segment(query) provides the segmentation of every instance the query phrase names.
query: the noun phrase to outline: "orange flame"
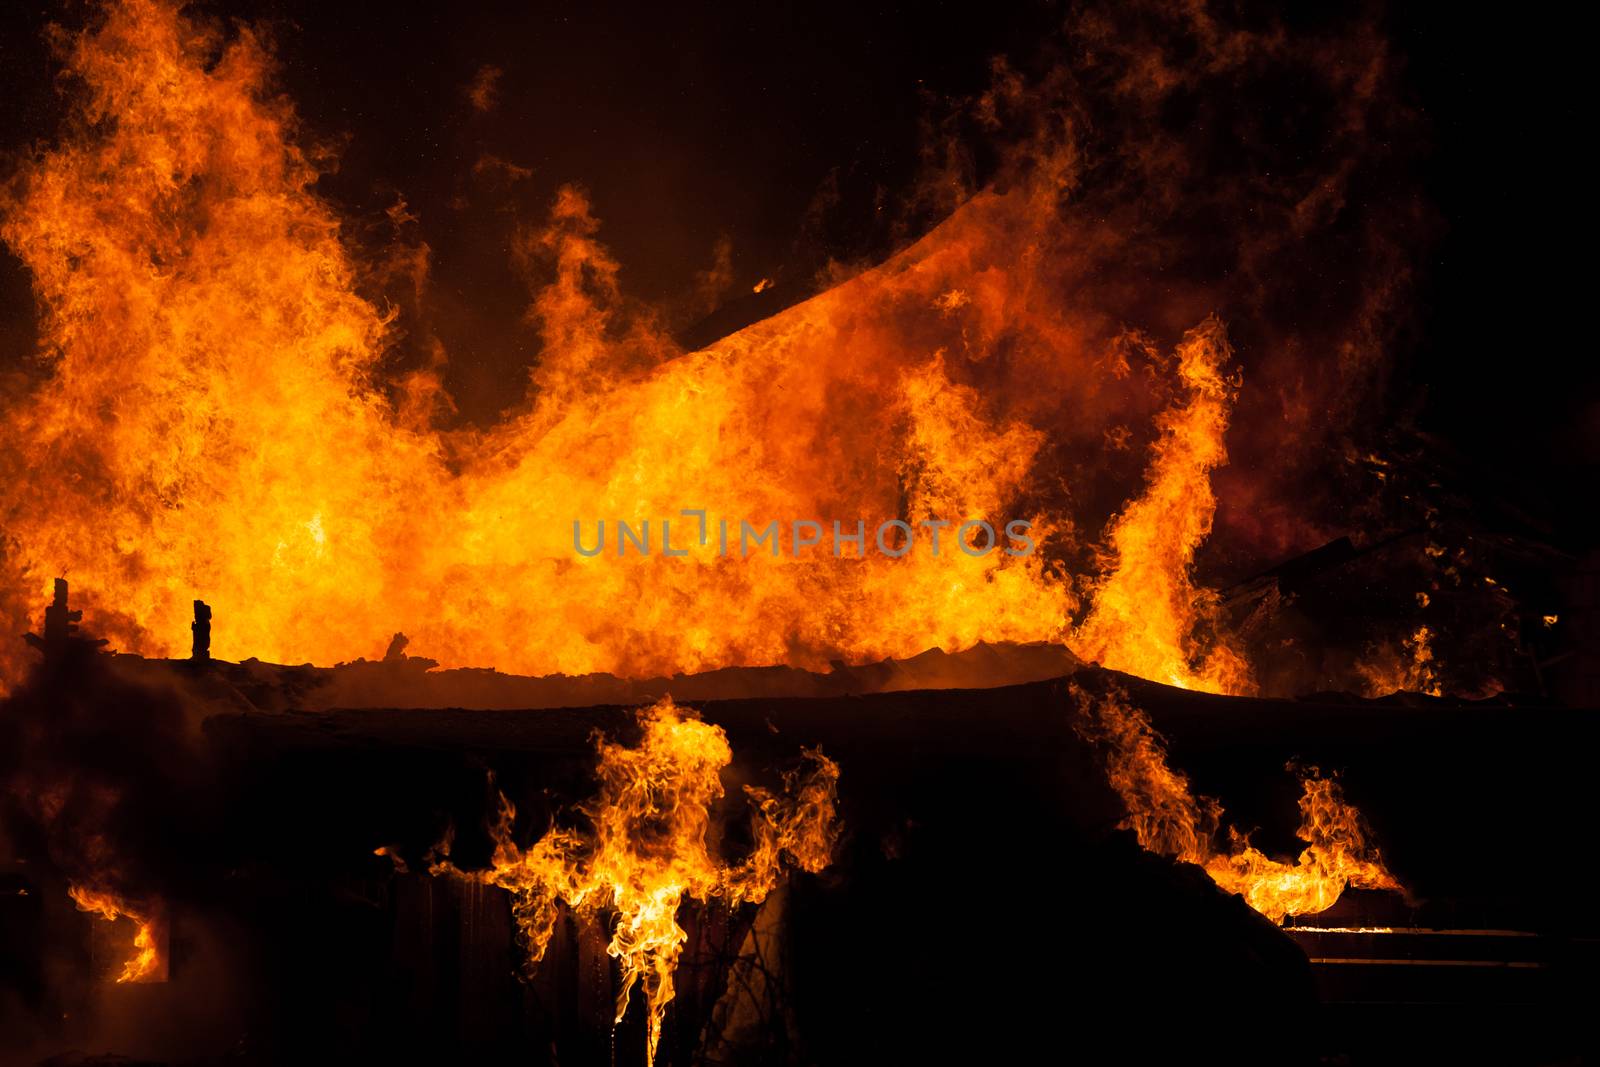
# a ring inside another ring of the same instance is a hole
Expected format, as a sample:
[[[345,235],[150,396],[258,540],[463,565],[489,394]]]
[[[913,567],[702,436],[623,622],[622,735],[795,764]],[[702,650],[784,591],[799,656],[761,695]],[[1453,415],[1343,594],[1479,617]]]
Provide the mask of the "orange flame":
[[[1187,777],[1170,766],[1163,741],[1144,712],[1116,693],[1097,700],[1074,686],[1073,696],[1086,719],[1079,729],[1106,748],[1108,781],[1127,807],[1122,826],[1133,831],[1142,847],[1202,867],[1223,890],[1241,895],[1251,907],[1281,925],[1287,916],[1317,914],[1333,905],[1346,887],[1403,891],[1402,886],[1386,868],[1358,810],[1344,799],[1338,782],[1309,767],[1302,771],[1301,823],[1297,833],[1306,846],[1292,864],[1272,859],[1250,844],[1246,835],[1228,827],[1229,848],[1223,851],[1215,844],[1223,809],[1215,799],[1195,794]]]
[[[150,981],[156,976],[162,964],[158,938],[159,919],[154,911],[131,905],[113,893],[71,885],[67,891],[79,910],[97,914],[107,921],[113,921],[126,916],[138,926],[133,942],[136,954],[124,964],[116,980],[119,983]]]
[[[1422,625],[1400,640],[1398,649],[1392,645],[1374,647],[1365,658],[1356,664],[1356,671],[1364,681],[1365,696],[1380,697],[1401,692],[1420,693],[1440,697],[1443,692],[1431,646],[1432,632],[1428,626]]]
[[[762,901],[777,883],[785,856],[802,870],[817,872],[830,863],[837,834],[836,801],[837,765],[816,750],[805,751],[808,769],[787,774],[783,794],[746,786],[752,805],[753,850],[741,864],[724,867],[710,850],[711,808],[723,795],[720,773],[733,756],[722,729],[689,716],[668,698],[638,713],[642,736],[636,748],[601,739],[598,745],[599,794],[582,809],[594,825],[589,837],[555,828],[525,849],[513,841],[514,806],[501,794],[492,865],[484,871],[462,873],[445,859],[432,864],[432,874],[448,873],[508,889],[531,967],[542,959],[563,903],[579,909],[609,909],[616,917],[608,952],[620,962],[622,978],[614,1019],[622,1021],[634,986],[641,986],[648,1015],[648,1058],[654,1063],[666,1006],[674,997],[673,977],[687,934],[677,921],[677,910],[686,896],[705,901],[717,898],[732,904]]]
[[[634,677],[741,665],[861,662],[996,641],[1066,641],[1092,659],[1174,684],[1242,692],[1250,672],[1214,626],[1209,596],[1189,576],[1195,547],[1207,533],[1233,386],[1220,324],[1202,324],[1178,348],[1177,373],[1190,398],[1162,416],[1147,490],[1112,527],[1106,578],[1064,572],[1073,518],[1037,494],[1040,458],[1137,418],[1144,402],[1111,388],[1098,312],[1039,297],[1082,287],[1081,243],[1054,207],[1070,152],[1007,192],[979,192],[925,239],[880,266],[701,351],[684,354],[648,318],[628,313],[583,195],[563,189],[546,228],[521,232],[513,245],[531,276],[554,269],[529,309],[545,343],[524,412],[488,432],[441,431],[429,419],[449,405],[435,367],[380,386],[390,317],[358,292],[362,269],[342,243],[337,213],[313,191],[318,165],[297,143],[293,109],[270,91],[271,61],[248,29],[226,43],[161,0],[116,0],[65,57],[82,90],[67,136],[27,164],[0,201],[0,234],[31,272],[41,312],[42,379],[0,416],[0,505],[9,537],[3,606],[20,630],[54,575],[69,573],[86,599],[88,624],[125,650],[167,656],[183,648],[196,594],[216,609],[215,656],[295,662],[352,659],[400,627],[437,661],[535,674],[605,672]],[[874,551],[720,558],[680,510],[705,509],[710,519],[856,524],[950,522],[938,558],[920,526],[918,549],[894,560]],[[638,521],[668,519],[688,558],[578,557],[571,542],[572,521]],[[954,544],[961,522],[1031,520],[1036,553],[968,555]],[[1075,632],[1079,584],[1092,589],[1095,609]]]
[[[1209,534],[1216,506],[1209,473],[1227,461],[1224,437],[1237,383],[1224,375],[1231,354],[1221,322],[1213,318],[1188,333],[1177,349],[1178,374],[1189,396],[1157,417],[1159,436],[1146,478],[1146,492],[1113,521],[1109,537],[1110,573],[1095,586],[1093,608],[1071,639],[1075,653],[1109,668],[1180,687],[1211,692],[1249,693],[1255,690],[1247,661],[1224,639],[1212,638],[1208,645],[1196,630],[1206,624],[1216,627],[1216,596],[1192,583],[1191,572],[1195,550]]]
[[[1401,885],[1385,867],[1375,846],[1369,844],[1367,828],[1358,810],[1344,799],[1339,784],[1314,768],[1306,768],[1302,776],[1301,823],[1296,835],[1307,844],[1293,865],[1270,859],[1230,827],[1231,854],[1214,856],[1205,866],[1208,873],[1223,889],[1241,894],[1252,907],[1281,925],[1287,915],[1312,915],[1332,907],[1346,887],[1402,891]]]

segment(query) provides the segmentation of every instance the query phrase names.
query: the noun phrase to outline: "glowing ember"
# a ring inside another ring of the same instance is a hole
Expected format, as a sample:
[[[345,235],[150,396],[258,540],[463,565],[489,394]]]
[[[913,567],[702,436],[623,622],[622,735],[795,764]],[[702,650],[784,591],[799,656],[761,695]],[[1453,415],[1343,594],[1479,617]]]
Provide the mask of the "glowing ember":
[[[149,981],[157,975],[162,965],[158,937],[159,920],[154,910],[141,908],[130,904],[111,893],[74,885],[69,887],[68,893],[80,910],[97,914],[107,921],[114,921],[125,916],[138,926],[133,943],[136,954],[125,963],[116,979],[118,983]]]
[[[1250,906],[1280,925],[1287,916],[1316,914],[1332,906],[1346,887],[1404,891],[1386,868],[1357,808],[1345,801],[1337,781],[1307,767],[1302,774],[1301,823],[1297,833],[1306,846],[1293,864],[1270,859],[1230,826],[1227,851],[1216,846],[1223,811],[1216,800],[1194,794],[1186,776],[1170,767],[1162,739],[1143,712],[1115,694],[1097,700],[1076,687],[1072,692],[1085,719],[1079,729],[1106,748],[1108,781],[1126,804],[1125,828],[1132,829],[1143,848],[1201,866],[1222,889],[1241,895]]]
[[[604,740],[598,743],[600,791],[582,810],[593,823],[592,836],[555,828],[525,849],[512,840],[513,806],[502,794],[498,820],[492,831],[496,845],[490,869],[463,873],[444,859],[432,864],[432,874],[447,873],[507,889],[513,894],[515,916],[532,966],[543,957],[563,903],[572,908],[609,910],[616,916],[608,952],[619,961],[622,977],[614,1019],[622,1021],[634,986],[641,986],[648,1015],[648,1056],[654,1063],[665,1009],[674,996],[673,976],[687,935],[675,917],[684,897],[735,904],[762,901],[777,883],[785,856],[802,870],[817,872],[830,862],[837,833],[836,802],[837,765],[817,751],[806,751],[807,770],[787,775],[783,794],[746,786],[752,809],[753,850],[742,863],[725,867],[708,847],[712,805],[723,796],[720,774],[733,757],[722,729],[695,719],[667,699],[638,713],[642,736],[636,748]]]

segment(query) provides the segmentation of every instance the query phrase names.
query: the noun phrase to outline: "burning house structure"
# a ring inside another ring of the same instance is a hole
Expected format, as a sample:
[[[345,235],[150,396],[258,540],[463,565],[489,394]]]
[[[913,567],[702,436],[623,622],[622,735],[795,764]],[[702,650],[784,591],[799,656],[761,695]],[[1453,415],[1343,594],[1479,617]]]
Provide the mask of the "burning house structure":
[[[924,96],[916,165],[860,194],[827,162],[785,268],[742,261],[723,237],[659,299],[637,295],[600,222],[609,201],[507,133],[549,88],[504,56],[471,62],[438,104],[470,141],[434,219],[380,174],[354,195],[329,144],[348,133],[305,116],[293,50],[316,31],[172,0],[105,0],[44,31],[59,78],[9,160],[0,223],[23,329],[5,328],[0,492],[0,776],[0,1063],[412,1062],[847,1064],[1215,1059],[1268,1063],[1586,1063],[1600,958],[1584,851],[1595,733],[1596,531],[1570,506],[1541,504],[1484,465],[1436,373],[1452,295],[1427,265],[1457,219],[1428,131],[1428,50],[1392,12],[1295,15],[1205,4],[1041,5],[973,55],[963,18],[925,40],[979,72],[960,92]],[[448,280],[454,232],[492,223],[495,267],[518,292],[506,324]],[[1576,411],[1561,463],[1592,475],[1592,412],[1576,388],[1546,409]],[[476,413],[471,352],[494,347],[517,384]]]

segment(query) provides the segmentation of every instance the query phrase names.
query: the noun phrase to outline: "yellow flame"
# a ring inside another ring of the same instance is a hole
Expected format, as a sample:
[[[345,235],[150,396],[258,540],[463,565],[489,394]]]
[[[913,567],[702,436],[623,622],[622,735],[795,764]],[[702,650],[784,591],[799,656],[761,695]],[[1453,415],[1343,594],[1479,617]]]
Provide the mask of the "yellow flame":
[[[135,953],[123,966],[116,981],[122,983],[146,981],[154,976],[161,964],[160,950],[157,938],[158,920],[154,913],[130,904],[110,892],[93,890],[72,884],[67,891],[79,910],[96,914],[111,922],[123,917],[133,920],[137,927],[133,943]]]
[[[1159,438],[1146,477],[1146,491],[1113,521],[1109,537],[1110,572],[1094,587],[1093,609],[1071,638],[1074,651],[1107,667],[1176,686],[1213,692],[1248,693],[1255,689],[1247,661],[1227,640],[1197,632],[1197,628],[1216,625],[1216,594],[1194,585],[1191,574],[1195,551],[1210,532],[1216,505],[1209,473],[1227,461],[1224,437],[1237,384],[1225,376],[1231,353],[1222,324],[1214,317],[1188,333],[1177,349],[1178,372],[1188,396],[1158,416]]]
[[[342,243],[338,214],[313,191],[319,167],[297,143],[294,110],[270,91],[272,62],[248,28],[225,42],[162,0],[114,0],[65,57],[82,90],[66,137],[28,163],[0,199],[0,234],[31,273],[41,314],[43,378],[0,416],[0,503],[10,544],[0,603],[17,630],[36,617],[49,577],[70,572],[91,628],[123,650],[166,656],[186,649],[194,597],[215,608],[214,656],[294,662],[351,660],[400,627],[435,660],[532,674],[606,672],[635,677],[744,665],[862,662],[995,641],[1067,641],[1086,657],[1177,685],[1246,691],[1250,672],[1215,627],[1210,599],[1189,574],[1215,505],[1209,489],[1233,392],[1220,324],[1203,324],[1178,347],[1177,373],[1189,398],[1163,415],[1147,488],[1110,530],[1106,577],[1065,574],[1057,561],[1073,523],[1060,493],[1039,504],[1037,459],[1074,428],[1064,409],[1098,422],[1087,442],[1136,416],[1106,390],[1096,314],[1038,294],[1071,291],[1081,265],[1047,188],[980,192],[924,239],[878,267],[698,352],[684,353],[647,318],[627,314],[612,260],[582,194],[562,189],[544,226],[519,229],[513,249],[537,285],[529,313],[544,342],[523,413],[486,432],[442,431],[430,419],[448,405],[437,365],[381,387],[376,372],[391,340],[389,316],[360,294],[361,266]],[[699,542],[682,508],[758,524],[818,520],[830,539],[803,557],[722,558]],[[871,532],[886,519],[951,522],[936,558],[925,529],[907,556],[829,550],[834,520],[849,534],[859,518]],[[657,521],[653,556],[579,558],[571,544],[572,521]],[[972,556],[955,549],[959,523],[1028,519],[1037,552]],[[1078,584],[1095,592],[1094,611],[1074,634]],[[689,558],[662,555],[663,518]],[[0,649],[0,683],[23,667]]]
[[[837,765],[815,750],[805,751],[807,770],[788,773],[782,794],[746,786],[752,809],[753,850],[743,862],[728,867],[710,849],[711,807],[723,794],[720,774],[733,757],[723,730],[692,717],[668,698],[638,713],[642,736],[635,748],[602,739],[598,745],[599,792],[582,810],[594,824],[592,836],[555,828],[524,849],[511,838],[515,809],[502,793],[490,868],[462,873],[445,859],[432,864],[433,874],[449,873],[506,889],[513,894],[515,916],[532,966],[542,959],[563,904],[578,909],[605,909],[616,916],[608,952],[619,961],[622,977],[614,1019],[622,1021],[634,986],[642,989],[648,1017],[648,1059],[654,1063],[666,1006],[674,997],[673,976],[687,935],[676,919],[683,899],[761,902],[778,882],[784,857],[804,871],[819,871],[830,862],[838,830],[836,815]]]
[[[1084,718],[1081,730],[1105,748],[1108,781],[1127,807],[1123,826],[1133,831],[1142,847],[1199,866],[1224,890],[1241,895],[1250,906],[1280,925],[1287,916],[1318,914],[1334,904],[1347,886],[1403,891],[1398,881],[1388,872],[1358,810],[1344,799],[1337,781],[1310,767],[1302,772],[1301,822],[1297,835],[1306,845],[1293,864],[1272,859],[1250,844],[1246,836],[1229,827],[1227,850],[1217,846],[1222,810],[1217,800],[1195,794],[1187,777],[1168,762],[1164,743],[1144,712],[1116,693],[1096,699],[1075,686],[1072,693]]]

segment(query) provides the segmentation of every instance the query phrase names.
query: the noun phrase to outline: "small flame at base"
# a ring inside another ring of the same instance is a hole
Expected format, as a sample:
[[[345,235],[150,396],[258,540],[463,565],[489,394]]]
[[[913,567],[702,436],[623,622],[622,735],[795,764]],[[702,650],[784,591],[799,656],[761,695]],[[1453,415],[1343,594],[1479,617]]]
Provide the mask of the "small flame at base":
[[[1419,625],[1411,634],[1398,642],[1398,648],[1391,646],[1375,646],[1366,658],[1356,664],[1356,670],[1363,680],[1366,696],[1376,698],[1402,692],[1420,693],[1436,697],[1444,695],[1431,645],[1433,634],[1427,625]]]

